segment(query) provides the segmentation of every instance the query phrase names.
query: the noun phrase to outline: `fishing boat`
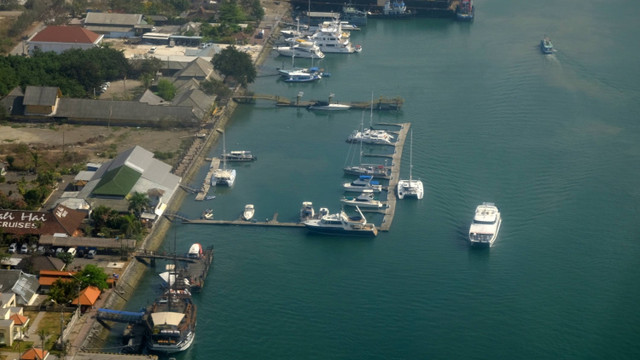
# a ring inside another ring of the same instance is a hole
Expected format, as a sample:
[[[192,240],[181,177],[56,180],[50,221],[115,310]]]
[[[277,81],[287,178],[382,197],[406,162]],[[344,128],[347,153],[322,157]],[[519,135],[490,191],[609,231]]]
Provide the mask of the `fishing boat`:
[[[243,214],[242,216],[244,220],[248,221],[252,219],[255,213],[255,209],[253,204],[246,204],[244,208]]]
[[[399,199],[403,199],[406,197],[414,197],[418,199],[422,199],[424,194],[423,184],[421,180],[412,180],[412,167],[413,169],[412,160],[412,130],[410,136],[411,140],[410,149],[410,167],[409,165],[410,172],[408,180],[399,180],[397,186],[397,195]]]
[[[333,214],[327,213],[316,219],[316,218],[309,219],[303,222],[306,228],[310,231],[320,233],[336,235],[365,236],[376,236],[378,231],[375,225],[368,222],[357,205],[356,208],[358,215],[354,216],[348,216],[343,209],[338,213]]]
[[[501,225],[501,215],[494,203],[485,202],[476,207],[475,214],[469,230],[469,240],[472,246],[492,246],[496,239]]]
[[[373,180],[373,176],[367,175],[360,175],[357,179],[350,182],[344,183],[343,186],[344,191],[355,192],[362,192],[368,190],[375,192],[381,192],[383,186],[378,182]]]
[[[213,219],[214,216],[213,211],[212,209],[208,209],[204,210],[201,216],[202,219],[206,219],[209,220]]]
[[[231,151],[227,153],[223,153],[220,158],[226,160],[224,161],[241,162],[245,162],[257,160],[257,157],[250,152],[252,151],[244,150],[239,150],[235,151]]]
[[[380,209],[385,206],[381,201],[374,199],[374,195],[373,190],[363,190],[361,194],[355,197],[345,196],[340,200],[343,204],[350,206],[357,206],[361,208],[367,208]]]
[[[392,2],[389,0],[387,0],[384,5],[381,11],[376,12],[369,14],[374,17],[385,18],[407,18],[413,16],[411,10],[407,9],[406,5],[403,0],[399,1],[395,0]]]
[[[471,21],[474,19],[475,11],[473,0],[461,0],[459,4],[457,5],[456,10],[456,19],[460,21]]]
[[[540,44],[540,48],[543,54],[553,54],[554,50],[553,46],[550,40],[546,35],[541,41]]]
[[[337,103],[333,102],[334,94],[330,94],[327,102],[323,101],[317,101],[313,104],[307,107],[308,110],[333,111],[343,111],[348,110],[352,107],[350,105]]]
[[[227,169],[226,165],[227,161],[225,157],[222,157],[223,167],[215,170],[213,174],[212,179],[211,186],[218,186],[220,185],[225,186],[232,187],[235,181],[236,175],[236,169]],[[226,152],[226,146],[225,133],[226,132],[222,131],[223,139],[223,154],[227,153]]]
[[[367,11],[359,10],[350,4],[343,6],[341,16],[342,19],[349,22],[349,23],[359,27],[367,25]]]
[[[279,55],[284,56],[292,56],[300,58],[323,59],[325,55],[319,46],[313,41],[302,39],[296,39],[289,45],[283,46],[279,46],[275,48]]]
[[[304,201],[300,210],[300,220],[301,222],[315,217],[315,210],[314,210],[312,202],[306,201]]]

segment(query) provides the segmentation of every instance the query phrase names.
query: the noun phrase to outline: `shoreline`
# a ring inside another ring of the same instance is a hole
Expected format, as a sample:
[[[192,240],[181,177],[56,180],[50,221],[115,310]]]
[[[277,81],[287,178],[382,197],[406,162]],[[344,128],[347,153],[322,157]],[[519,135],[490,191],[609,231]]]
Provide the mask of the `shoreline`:
[[[133,294],[149,267],[133,258],[131,258],[115,287],[110,290],[104,303],[105,308],[121,310]],[[206,154],[219,139],[219,133],[214,129],[219,128],[224,129],[230,120],[238,104],[230,99],[228,103],[224,105],[222,113],[206,124],[211,127],[204,145],[197,149],[197,154],[188,165],[180,184],[186,184],[193,180],[199,169],[205,161]],[[287,5],[283,9],[279,9],[272,15],[274,23],[269,26],[264,19],[260,27],[264,29],[270,26],[270,35],[265,38],[260,51],[254,63],[256,67],[264,62],[273,45],[274,35],[279,33],[280,23],[285,16],[291,12],[291,8]],[[102,349],[111,331],[103,327],[93,316],[89,321],[93,322],[90,330],[83,342],[76,351],[71,353],[82,352],[87,348],[94,349]],[[162,216],[155,224],[138,249],[156,250],[161,246],[171,225],[171,221]],[[164,212],[179,210],[188,194],[185,190],[176,192]],[[247,92],[245,88],[238,87],[233,91],[237,95]]]

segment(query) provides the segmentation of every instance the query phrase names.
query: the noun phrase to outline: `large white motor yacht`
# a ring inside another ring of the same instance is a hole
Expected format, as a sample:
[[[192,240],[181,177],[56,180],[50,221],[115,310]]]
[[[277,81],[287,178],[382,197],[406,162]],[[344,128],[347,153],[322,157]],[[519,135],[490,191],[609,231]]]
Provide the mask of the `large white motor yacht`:
[[[472,246],[492,246],[496,238],[497,238],[501,223],[501,215],[497,207],[493,203],[485,202],[482,204],[477,206],[474,217],[469,230],[469,240]]]

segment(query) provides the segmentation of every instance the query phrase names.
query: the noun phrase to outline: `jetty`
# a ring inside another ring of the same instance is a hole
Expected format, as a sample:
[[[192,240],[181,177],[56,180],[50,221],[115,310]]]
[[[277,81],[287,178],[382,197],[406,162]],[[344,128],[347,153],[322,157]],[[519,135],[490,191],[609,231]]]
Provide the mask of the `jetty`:
[[[410,123],[402,123],[397,135],[396,146],[392,159],[391,170],[391,174],[387,190],[387,207],[381,225],[378,227],[380,231],[389,231],[391,225],[395,214],[395,208],[397,199],[395,190],[398,184],[402,156],[404,144],[411,125]]]
[[[208,192],[211,186],[211,180],[215,171],[219,168],[220,164],[220,158],[212,158],[210,164],[209,169],[204,179],[202,186],[200,190],[197,194],[195,200],[200,201],[205,200]]]
[[[241,219],[229,220],[217,220],[195,219],[187,219],[183,218],[181,223],[188,224],[215,225],[229,225],[252,226],[275,227],[304,227],[303,223],[297,222],[278,222],[278,213],[274,213],[273,217],[264,221],[249,220],[249,221]]]
[[[302,93],[301,91],[295,99],[291,99],[278,95],[258,94],[239,96],[234,96],[233,100],[238,103],[245,104],[252,104],[259,100],[270,101],[275,102],[275,105],[281,107],[291,107],[304,108],[321,103],[327,103],[323,100],[302,100]],[[379,111],[400,111],[404,103],[404,99],[400,97],[389,98],[381,97],[373,101],[360,101],[341,103],[340,104],[348,105],[352,108],[366,110],[371,109]]]

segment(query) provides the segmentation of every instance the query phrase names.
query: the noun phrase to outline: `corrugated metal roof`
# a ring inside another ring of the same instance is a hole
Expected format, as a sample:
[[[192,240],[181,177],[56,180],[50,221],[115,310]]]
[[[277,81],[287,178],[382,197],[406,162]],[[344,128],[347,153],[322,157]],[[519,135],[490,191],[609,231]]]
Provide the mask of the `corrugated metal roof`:
[[[26,87],[23,103],[25,106],[34,105],[47,106],[51,106],[55,105],[57,97],[61,95],[59,88],[55,87],[29,86]]]
[[[136,25],[144,23],[142,19],[142,14],[128,14],[106,13],[89,12],[85,19],[85,25]]]

